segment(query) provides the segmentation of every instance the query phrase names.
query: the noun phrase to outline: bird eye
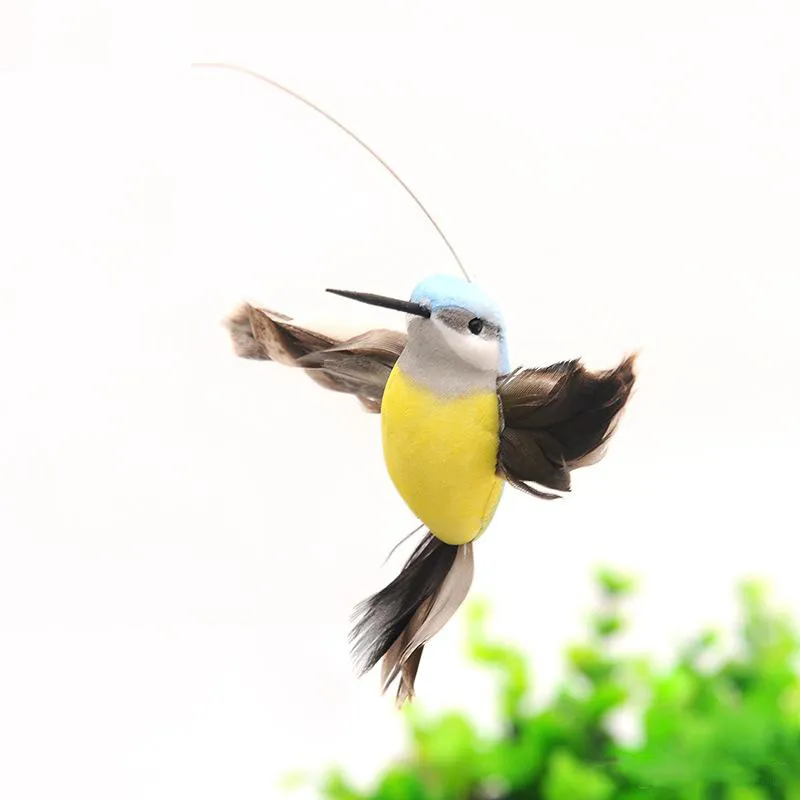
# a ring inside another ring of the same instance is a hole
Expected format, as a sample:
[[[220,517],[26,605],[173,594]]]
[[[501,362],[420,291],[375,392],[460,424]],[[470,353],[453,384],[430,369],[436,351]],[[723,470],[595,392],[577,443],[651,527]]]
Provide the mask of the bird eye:
[[[484,327],[484,322],[479,318],[472,318],[468,323],[468,328],[472,334],[477,335],[481,333]]]

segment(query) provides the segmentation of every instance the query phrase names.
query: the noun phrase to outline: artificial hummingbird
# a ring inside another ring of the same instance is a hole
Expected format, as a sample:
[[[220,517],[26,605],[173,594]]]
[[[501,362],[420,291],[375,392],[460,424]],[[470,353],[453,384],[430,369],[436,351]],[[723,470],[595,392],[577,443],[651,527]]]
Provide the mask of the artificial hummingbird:
[[[423,647],[447,623],[465,599],[473,578],[473,543],[489,526],[506,483],[540,498],[553,499],[570,490],[570,471],[600,461],[634,387],[635,355],[627,356],[615,369],[590,372],[576,359],[540,368],[510,368],[505,325],[498,306],[472,282],[450,242],[420,200],[379,155],[339,121],[306,98],[266,76],[230,64],[204,63],[193,66],[229,69],[249,75],[289,95],[319,113],[367,150],[409,194],[439,233],[465,278],[436,274],[416,284],[409,301],[349,290],[328,289],[346,298],[404,312],[408,331],[371,330],[346,341],[300,326],[282,314],[245,303],[226,320],[236,353],[243,358],[265,360],[302,368],[322,387],[355,395],[368,412],[381,414],[383,451],[389,476],[406,504],[428,530],[394,581],[357,607],[351,637],[355,657],[363,674],[382,662],[383,692],[398,679],[397,705],[412,698]]]
[[[473,543],[489,527],[506,483],[541,498],[554,499],[570,489],[570,471],[600,461],[633,388],[635,356],[626,357],[615,369],[591,373],[577,359],[539,368],[509,368],[505,325],[497,305],[474,284],[453,276],[436,275],[419,282],[408,301],[353,291],[328,289],[342,297],[406,313],[408,331],[372,330],[345,341],[293,324],[289,317],[245,303],[227,320],[236,353],[243,358],[269,360],[301,368],[325,388],[355,395],[368,412],[381,414],[383,451],[389,476],[407,506],[429,530],[391,584],[357,606],[351,637],[354,655],[363,675],[382,661],[383,692],[398,678],[397,705],[411,699],[424,645],[447,623],[466,597],[473,578]]]

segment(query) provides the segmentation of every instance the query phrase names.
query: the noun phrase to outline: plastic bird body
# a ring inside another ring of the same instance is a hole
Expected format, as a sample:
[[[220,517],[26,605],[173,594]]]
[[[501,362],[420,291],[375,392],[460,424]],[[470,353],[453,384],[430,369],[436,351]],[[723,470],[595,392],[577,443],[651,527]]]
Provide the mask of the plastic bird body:
[[[397,364],[388,380],[383,402],[383,447],[388,472],[396,488],[414,514],[426,525],[437,538],[449,544],[460,545],[474,540],[490,523],[500,498],[503,482],[496,473],[499,421],[499,410],[496,392],[490,392],[481,387],[465,387],[466,395],[457,397],[436,394],[436,385],[428,386],[417,381],[412,370],[407,373]]]
[[[577,360],[510,372],[505,326],[498,309],[474,284],[450,276],[434,276],[419,283],[408,301],[349,291],[328,290],[345,297],[407,313],[407,333],[377,329],[344,341],[292,324],[289,317],[245,304],[228,320],[237,355],[300,367],[325,388],[355,395],[369,412],[382,414],[382,442],[388,474],[402,498],[428,531],[393,582],[357,607],[352,635],[354,653],[363,673],[382,662],[383,691],[399,678],[398,704],[412,697],[423,647],[449,620],[467,596],[473,577],[473,544],[490,525],[506,482],[540,498],[553,499],[570,490],[570,471],[600,460],[634,385],[633,355],[608,372],[591,373]]]
[[[384,454],[390,478],[408,506],[439,540],[452,545],[464,545],[474,540],[489,525],[500,498],[503,482],[497,474],[500,418],[496,381],[505,364],[502,321],[493,304],[473,285],[449,276],[436,276],[417,285],[411,300],[432,312],[430,317],[411,316],[408,327],[408,342],[387,380],[382,405],[382,432]],[[481,329],[473,334],[468,327],[470,320],[481,320]]]

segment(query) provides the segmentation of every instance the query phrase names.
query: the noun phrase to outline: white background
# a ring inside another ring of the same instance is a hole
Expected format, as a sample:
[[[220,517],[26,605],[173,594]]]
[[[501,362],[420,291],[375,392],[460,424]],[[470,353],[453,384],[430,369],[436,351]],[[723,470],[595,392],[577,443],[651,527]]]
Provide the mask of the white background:
[[[355,681],[345,642],[351,606],[390,578],[401,560],[380,569],[387,550],[415,524],[383,473],[377,418],[283,367],[234,359],[220,320],[245,298],[314,322],[349,328],[402,324],[394,315],[323,295],[326,285],[403,296],[427,273],[455,271],[455,264],[417,207],[377,164],[340,131],[291,99],[241,74],[189,69],[190,61],[227,60],[267,73],[317,102],[367,140],[421,196],[475,277],[504,306],[514,363],[539,364],[577,355],[606,366],[628,349],[642,348],[640,388],[605,463],[575,475],[573,497],[550,505],[510,492],[477,551],[476,593],[492,600],[495,629],[535,655],[542,692],[559,672],[559,648],[578,634],[592,599],[591,571],[599,562],[633,570],[643,581],[628,645],[662,655],[702,625],[732,626],[735,582],[750,574],[769,579],[780,602],[800,617],[795,496],[800,186],[800,12],[795,2],[420,3],[212,1],[178,4],[3,1],[0,24],[0,797],[22,798],[261,798],[279,796],[276,781],[285,771],[340,762],[365,781],[402,745],[401,720],[370,678]],[[425,708],[463,706],[490,722],[492,683],[462,662],[462,614],[425,654],[418,687]]]

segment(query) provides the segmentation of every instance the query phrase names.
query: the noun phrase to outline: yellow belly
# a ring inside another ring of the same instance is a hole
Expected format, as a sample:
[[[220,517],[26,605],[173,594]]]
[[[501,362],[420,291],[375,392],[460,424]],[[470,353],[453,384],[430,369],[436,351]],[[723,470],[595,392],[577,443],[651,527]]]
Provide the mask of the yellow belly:
[[[493,517],[502,492],[503,482],[496,474],[499,439],[499,412],[496,392],[488,392],[455,399],[440,399],[427,390],[416,385],[395,367],[387,383],[381,407],[383,450],[389,474],[396,488],[412,511],[436,537],[449,544],[463,544],[473,540],[483,532]]]

